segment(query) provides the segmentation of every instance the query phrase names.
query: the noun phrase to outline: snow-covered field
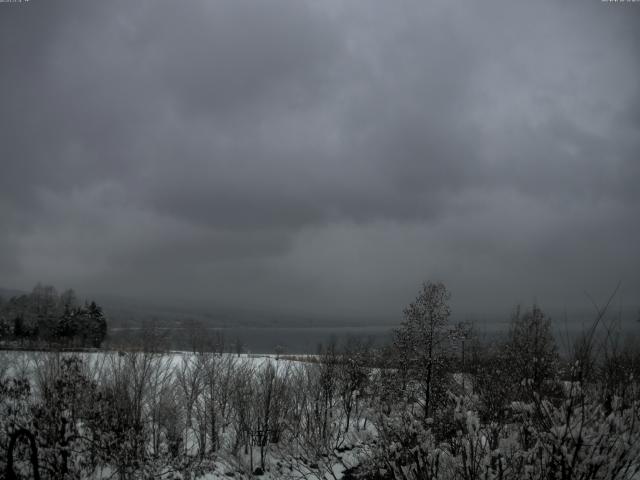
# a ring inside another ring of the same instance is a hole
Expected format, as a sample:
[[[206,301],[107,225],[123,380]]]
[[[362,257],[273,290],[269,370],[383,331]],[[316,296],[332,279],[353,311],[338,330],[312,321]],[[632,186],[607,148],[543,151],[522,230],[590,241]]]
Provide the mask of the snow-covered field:
[[[113,361],[135,352],[118,351],[72,352],[60,352],[17,350],[0,350],[0,377],[17,377],[24,376],[32,379],[39,365],[47,359],[55,356],[64,357],[74,356],[80,358],[86,366],[90,366],[89,370],[98,373],[108,366]],[[299,368],[301,361],[281,358],[275,354],[246,354],[224,353],[216,355],[224,359],[231,359],[255,369],[261,368],[268,364],[281,367],[278,370]],[[191,361],[196,355],[191,352],[181,351],[169,351],[169,352],[153,354],[165,368],[178,369],[184,367],[185,361]],[[308,355],[304,357],[312,358],[314,356]]]
[[[310,413],[307,404],[315,393],[309,389],[310,372],[318,369],[318,363],[282,358],[272,355],[232,354],[198,354],[178,351],[154,353],[107,351],[93,352],[49,352],[21,351],[0,351],[0,378],[27,378],[31,384],[33,399],[37,400],[51,368],[72,357],[81,360],[83,375],[99,383],[128,367],[131,383],[144,381],[148,383],[140,397],[144,404],[145,422],[153,433],[163,421],[159,417],[164,397],[175,398],[179,418],[182,452],[192,459],[198,457],[203,442],[211,442],[211,436],[199,427],[210,426],[212,420],[205,418],[213,404],[219,411],[215,421],[221,424],[217,433],[219,445],[215,452],[193,461],[192,478],[208,479],[249,478],[255,471],[263,478],[315,479],[328,478],[340,479],[345,471],[360,464],[358,458],[365,453],[373,436],[372,425],[359,418],[352,419],[350,427],[345,428],[345,419],[336,417],[337,403],[327,412],[329,423],[326,431],[332,445],[326,453],[318,453],[330,443],[316,443],[308,434],[296,440],[296,431],[291,431],[289,411],[280,411],[277,402],[287,402],[286,409],[298,408],[297,414]],[[248,440],[244,435],[254,435],[262,426],[263,422],[270,430],[274,421],[278,429],[287,430],[288,440],[279,442]],[[242,388],[240,377],[248,375],[251,384],[244,400],[222,384],[226,381],[236,382],[232,388]],[[90,478],[110,478],[115,470],[107,464],[93,471]],[[170,468],[159,468],[155,474],[160,478],[182,478],[183,473]],[[166,454],[166,447],[148,447],[155,454]],[[166,442],[167,434],[160,433],[150,441]],[[216,382],[217,391],[207,394],[208,382]],[[319,428],[307,422],[299,423],[299,427]],[[215,381],[206,375],[217,374]],[[242,419],[246,415],[253,418]]]

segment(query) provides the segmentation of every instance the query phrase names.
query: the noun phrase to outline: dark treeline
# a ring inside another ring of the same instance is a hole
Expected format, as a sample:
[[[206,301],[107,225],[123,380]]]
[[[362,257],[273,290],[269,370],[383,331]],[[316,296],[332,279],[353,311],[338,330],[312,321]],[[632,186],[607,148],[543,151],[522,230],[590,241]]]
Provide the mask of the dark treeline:
[[[101,308],[95,302],[80,304],[74,291],[70,289],[58,294],[54,287],[38,284],[30,293],[13,297],[7,300],[0,298],[0,342],[11,345],[17,344],[28,347],[61,345],[79,347],[100,347],[107,334],[107,322]]]
[[[573,344],[567,357],[560,356],[548,316],[537,306],[514,310],[508,334],[497,342],[483,342],[468,325],[450,324],[449,293],[443,284],[427,283],[404,312],[404,321],[392,343],[383,348],[355,339],[323,346],[315,356],[294,357],[285,355],[257,358],[243,354],[240,345],[209,337],[194,324],[189,352],[170,354],[163,351],[163,332],[146,329],[144,348],[137,351],[64,354],[52,352],[4,353],[0,377],[0,452],[0,468],[7,478],[190,478],[211,474],[215,478],[247,478],[328,479],[349,478],[401,480],[578,479],[634,479],[640,470],[640,352],[637,344],[622,341],[607,316],[608,304],[596,308],[593,324]]]

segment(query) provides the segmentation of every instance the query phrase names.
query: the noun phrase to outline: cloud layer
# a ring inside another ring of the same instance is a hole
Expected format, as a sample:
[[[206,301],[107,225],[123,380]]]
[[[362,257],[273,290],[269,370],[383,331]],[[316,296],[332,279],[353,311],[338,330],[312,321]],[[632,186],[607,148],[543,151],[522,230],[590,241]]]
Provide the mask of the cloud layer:
[[[101,2],[33,0],[22,4],[0,4],[0,59],[2,63],[0,154],[0,285],[27,288],[39,279],[93,294],[102,293],[336,314],[395,315],[413,296],[423,279],[447,281],[460,311],[484,313],[536,298],[553,306],[584,303],[583,289],[603,296],[621,279],[625,303],[640,304],[640,28],[640,8],[631,3],[572,2],[328,1],[277,0],[266,2],[235,0],[176,2],[149,0]]]

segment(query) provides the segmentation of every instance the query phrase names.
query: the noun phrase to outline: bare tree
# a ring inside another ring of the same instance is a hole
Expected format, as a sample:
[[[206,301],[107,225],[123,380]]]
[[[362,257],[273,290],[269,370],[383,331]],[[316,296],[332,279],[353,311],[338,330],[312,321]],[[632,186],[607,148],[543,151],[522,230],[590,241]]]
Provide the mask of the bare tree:
[[[530,310],[522,312],[521,308],[517,307],[512,317],[508,340],[505,346],[505,351],[509,368],[505,373],[512,374],[511,381],[518,385],[525,386],[525,391],[531,391],[539,393],[551,393],[557,389],[557,373],[559,359],[555,342],[551,328],[551,321],[538,306],[534,305]]]
[[[179,362],[174,371],[178,388],[181,394],[185,412],[185,430],[184,435],[186,440],[192,432],[194,413],[194,409],[198,400],[201,395],[204,388],[204,363],[198,358],[204,354],[184,354],[179,357]],[[200,438],[200,446],[199,450],[203,454],[206,447],[206,442],[205,438]],[[184,443],[186,449],[189,443]]]
[[[214,352],[196,357],[202,364],[203,389],[197,405],[197,413],[200,425],[199,429],[202,436],[209,439],[209,450],[216,452],[222,445],[222,436],[227,430],[231,422],[232,412],[232,398],[236,375],[237,358],[233,355],[224,353],[224,342],[219,338]]]
[[[369,360],[369,348],[356,338],[350,338],[342,350],[340,357],[340,367],[338,370],[338,391],[341,404],[345,417],[345,434],[349,430],[353,413],[356,417],[356,428],[360,428],[357,421],[359,403],[363,395],[368,382]]]

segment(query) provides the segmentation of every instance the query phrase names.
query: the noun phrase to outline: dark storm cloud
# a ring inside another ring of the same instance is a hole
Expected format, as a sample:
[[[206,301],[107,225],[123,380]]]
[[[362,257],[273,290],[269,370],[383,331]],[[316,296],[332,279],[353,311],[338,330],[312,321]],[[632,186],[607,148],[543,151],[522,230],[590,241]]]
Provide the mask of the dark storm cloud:
[[[0,154],[1,284],[25,288],[39,279],[95,292],[212,300],[217,302],[382,314],[399,311],[423,279],[447,280],[463,308],[499,306],[536,297],[551,303],[576,302],[575,291],[605,289],[622,278],[628,302],[638,304],[639,272],[640,152],[640,10],[635,5],[594,2],[304,2],[300,1],[90,2],[32,2],[0,5],[0,59],[2,63]]]

